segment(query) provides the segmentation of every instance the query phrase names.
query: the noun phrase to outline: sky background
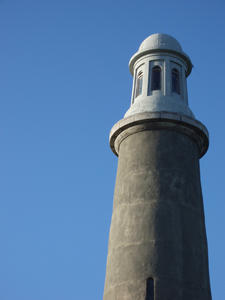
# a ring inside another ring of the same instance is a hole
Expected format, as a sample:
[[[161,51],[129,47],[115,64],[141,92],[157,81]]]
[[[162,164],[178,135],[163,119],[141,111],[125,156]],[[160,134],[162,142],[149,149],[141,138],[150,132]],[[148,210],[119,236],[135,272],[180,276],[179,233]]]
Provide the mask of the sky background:
[[[101,300],[103,293],[109,229],[111,218],[117,159],[109,148],[108,137],[111,127],[124,115],[130,104],[132,78],[128,70],[128,61],[137,50],[142,40],[153,33],[160,32],[169,34],[175,37],[192,60],[194,67],[188,80],[189,104],[198,119],[206,125],[210,134],[210,149],[201,160],[201,174],[209,249],[210,276],[213,300],[225,300],[225,268],[225,160],[224,156],[225,142],[225,0],[187,1],[99,0],[93,1],[63,0],[0,0],[0,300]]]

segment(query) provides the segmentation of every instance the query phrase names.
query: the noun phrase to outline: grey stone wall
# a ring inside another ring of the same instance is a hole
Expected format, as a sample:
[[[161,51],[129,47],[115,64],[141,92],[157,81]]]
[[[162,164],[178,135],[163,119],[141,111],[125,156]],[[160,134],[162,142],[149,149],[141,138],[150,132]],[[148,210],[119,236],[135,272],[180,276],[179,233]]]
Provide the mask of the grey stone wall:
[[[199,161],[199,150],[197,144],[189,136],[173,130],[157,129],[134,132],[121,141],[119,148],[118,168],[115,188],[113,212],[110,232],[105,287],[104,300],[168,300],[211,300],[208,267],[208,258],[203,205],[200,180]],[[150,291],[147,283],[149,278],[154,280],[154,292]]]

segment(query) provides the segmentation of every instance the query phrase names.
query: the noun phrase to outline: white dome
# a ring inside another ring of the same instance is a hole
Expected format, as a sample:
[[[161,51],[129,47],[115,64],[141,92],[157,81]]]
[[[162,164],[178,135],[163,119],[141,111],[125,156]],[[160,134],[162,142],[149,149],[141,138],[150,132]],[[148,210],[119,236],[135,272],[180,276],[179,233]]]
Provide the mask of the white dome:
[[[169,35],[160,33],[155,33],[157,34],[153,34],[146,38],[141,44],[139,48],[138,52],[140,52],[148,50],[159,49],[170,50],[178,52],[183,52],[181,46],[177,40]]]
[[[160,33],[156,33],[151,35],[144,40],[141,44],[138,50],[131,58],[129,64],[130,71],[133,76],[134,66],[135,62],[141,57],[147,54],[157,52],[163,53],[167,52],[177,56],[181,58],[185,61],[187,65],[187,69],[186,73],[187,77],[191,72],[192,68],[192,64],[190,59],[188,55],[187,54],[183,52],[182,48],[178,41],[176,39],[169,35]]]

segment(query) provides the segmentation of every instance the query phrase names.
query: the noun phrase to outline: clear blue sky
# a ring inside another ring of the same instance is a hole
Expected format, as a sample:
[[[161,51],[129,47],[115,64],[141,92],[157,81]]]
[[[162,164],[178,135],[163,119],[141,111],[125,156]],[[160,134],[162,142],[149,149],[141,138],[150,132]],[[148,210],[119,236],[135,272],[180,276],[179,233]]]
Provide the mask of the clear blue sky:
[[[225,200],[225,132],[225,0],[205,1],[163,0],[159,1],[105,0],[88,1],[60,0],[0,0],[0,300],[101,300],[103,294],[107,248],[117,162],[108,145],[108,134],[114,123],[122,118],[130,103],[132,78],[128,70],[128,62],[142,40],[152,33],[161,32],[174,36],[181,44],[184,50],[192,59],[194,67],[188,81],[190,107],[198,118],[208,127],[210,134],[210,149],[201,162],[201,173],[209,248],[210,272],[213,300],[225,300]]]

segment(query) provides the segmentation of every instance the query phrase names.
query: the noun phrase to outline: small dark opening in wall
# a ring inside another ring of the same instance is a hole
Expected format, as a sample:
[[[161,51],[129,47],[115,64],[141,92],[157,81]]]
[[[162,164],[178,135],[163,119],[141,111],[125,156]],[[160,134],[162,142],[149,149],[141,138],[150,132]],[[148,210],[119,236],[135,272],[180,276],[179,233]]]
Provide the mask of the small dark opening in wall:
[[[180,85],[179,72],[178,70],[174,68],[173,70],[172,68],[172,92],[174,92],[178,94],[180,94]]]
[[[143,71],[139,72],[137,77],[136,84],[136,88],[135,97],[137,97],[142,94],[143,77],[143,72],[141,72]]]
[[[153,66],[152,73],[151,86],[151,90],[160,90],[161,88],[161,68],[159,66],[155,66],[154,68]]]
[[[146,296],[145,300],[154,300],[154,280],[152,278],[148,278],[146,284]]]

